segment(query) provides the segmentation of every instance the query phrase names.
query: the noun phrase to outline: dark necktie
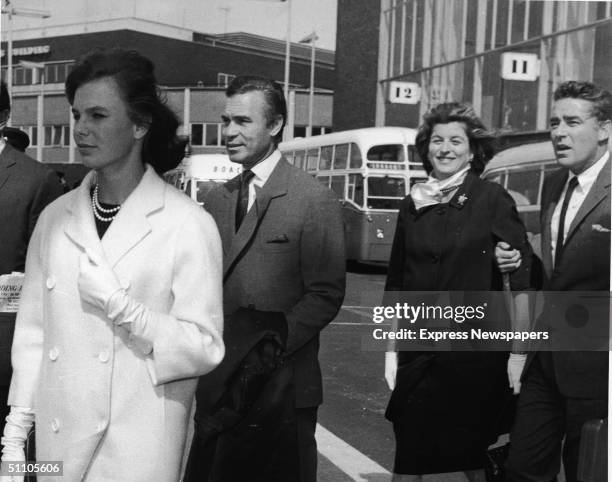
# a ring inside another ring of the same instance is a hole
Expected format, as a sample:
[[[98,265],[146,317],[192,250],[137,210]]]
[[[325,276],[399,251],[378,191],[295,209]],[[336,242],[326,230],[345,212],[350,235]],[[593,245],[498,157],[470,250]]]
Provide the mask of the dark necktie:
[[[249,184],[251,180],[255,175],[251,170],[246,170],[241,174],[241,178],[236,211],[235,226],[236,224],[236,231],[238,230],[248,210],[249,190]]]
[[[559,219],[559,222],[555,255],[554,266],[557,267],[560,261],[563,248],[565,220],[568,206],[573,193],[578,184],[577,176],[573,176],[570,180],[564,197]]]

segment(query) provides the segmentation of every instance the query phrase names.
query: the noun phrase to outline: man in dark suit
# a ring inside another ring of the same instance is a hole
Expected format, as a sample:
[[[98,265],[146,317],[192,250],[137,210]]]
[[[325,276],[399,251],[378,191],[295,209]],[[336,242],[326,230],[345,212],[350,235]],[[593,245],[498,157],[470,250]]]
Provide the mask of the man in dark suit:
[[[538,324],[559,329],[565,320],[553,313],[553,304],[559,301],[550,291],[600,292],[607,301],[610,284],[610,187],[611,175],[608,143],[612,129],[612,94],[588,82],[569,81],[560,85],[555,92],[550,124],[552,141],[560,168],[545,179],[541,207],[542,237],[542,259],[545,271],[545,305]],[[588,419],[607,418],[608,376],[608,351],[540,351],[528,354],[515,422],[511,435],[511,447],[508,462],[508,470],[511,481],[553,481],[560,469],[562,451],[567,482],[576,482],[581,428]],[[516,252],[504,252],[497,248],[499,266],[513,267],[516,260],[511,258]],[[601,323],[601,327],[607,334],[609,315],[588,323]]]
[[[336,315],[343,301],[345,286],[344,232],[339,203],[330,191],[305,172],[290,165],[277,149],[286,120],[286,104],[280,85],[262,78],[245,76],[235,78],[226,90],[226,106],[222,116],[225,141],[230,160],[243,165],[243,173],[210,193],[204,205],[215,219],[221,235],[224,252],[224,310],[226,317],[241,307],[284,314],[287,325],[287,358],[293,366],[293,377],[300,481],[316,481],[317,452],[314,435],[317,417],[317,408],[322,402],[322,380],[318,359],[319,333]]]
[[[64,192],[56,174],[51,170],[12,147],[4,138],[4,130],[10,114],[10,101],[6,85],[2,82],[0,86],[0,275],[24,271],[27,246],[38,217],[45,206]],[[10,353],[16,313],[0,313],[0,430],[3,430],[4,422],[9,410],[6,404],[11,375]]]

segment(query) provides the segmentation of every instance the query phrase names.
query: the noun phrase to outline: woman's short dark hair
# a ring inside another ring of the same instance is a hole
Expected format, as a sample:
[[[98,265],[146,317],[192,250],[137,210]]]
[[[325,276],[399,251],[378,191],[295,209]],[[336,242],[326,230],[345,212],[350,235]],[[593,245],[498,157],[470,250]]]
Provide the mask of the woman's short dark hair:
[[[267,78],[256,76],[245,76],[235,77],[228,86],[226,90],[226,97],[231,97],[253,91],[259,91],[263,93],[266,104],[266,119],[269,125],[276,121],[278,116],[282,116],[283,122],[280,130],[273,140],[278,144],[282,139],[283,130],[286,123],[287,115],[287,111],[286,102],[283,91],[279,84]]]
[[[471,150],[473,157],[470,170],[478,175],[482,173],[484,168],[495,152],[496,142],[496,136],[486,128],[469,104],[453,102],[439,104],[424,115],[424,122],[419,128],[415,142],[415,146],[427,173],[431,173],[433,166],[428,158],[429,148],[429,143],[435,124],[447,124],[453,122],[458,122],[464,125],[466,134],[469,140]]]
[[[65,85],[66,96],[72,105],[77,89],[88,82],[109,76],[117,82],[123,99],[127,104],[130,118],[136,125],[145,125],[149,128],[143,143],[142,160],[152,165],[157,172],[161,173],[176,167],[184,157],[187,140],[179,138],[176,133],[179,123],[177,116],[170,110],[161,96],[157,84],[152,61],[133,50],[111,49],[107,50],[94,50],[79,59],[68,76]]]

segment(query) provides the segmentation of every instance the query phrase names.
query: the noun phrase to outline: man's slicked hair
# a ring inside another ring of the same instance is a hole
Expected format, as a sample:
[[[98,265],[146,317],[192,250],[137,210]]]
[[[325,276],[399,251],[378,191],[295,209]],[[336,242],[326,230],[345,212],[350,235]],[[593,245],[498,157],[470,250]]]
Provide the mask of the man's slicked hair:
[[[234,78],[228,86],[225,93],[228,98],[241,94],[256,91],[262,92],[266,103],[266,109],[265,116],[269,126],[276,120],[279,115],[283,118],[281,129],[273,139],[277,145],[282,139],[283,130],[286,124],[287,116],[287,108],[283,90],[278,83],[266,78],[257,76],[239,76]]]
[[[612,94],[608,91],[590,82],[584,81],[566,81],[558,86],[553,95],[554,102],[566,98],[582,99],[593,103],[592,113],[600,122],[605,121],[612,120]]]

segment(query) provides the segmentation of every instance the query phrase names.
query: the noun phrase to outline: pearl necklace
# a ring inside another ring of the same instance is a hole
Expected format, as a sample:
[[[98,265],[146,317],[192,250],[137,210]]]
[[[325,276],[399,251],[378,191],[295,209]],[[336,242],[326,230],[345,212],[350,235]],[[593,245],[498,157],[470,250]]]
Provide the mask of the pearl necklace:
[[[107,209],[102,207],[99,202],[98,195],[99,188],[96,183],[92,196],[92,205],[94,216],[99,220],[103,222],[112,222],[120,209],[121,205],[115,206],[117,207]],[[103,215],[110,214],[110,216],[106,217]]]

